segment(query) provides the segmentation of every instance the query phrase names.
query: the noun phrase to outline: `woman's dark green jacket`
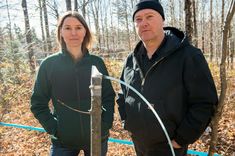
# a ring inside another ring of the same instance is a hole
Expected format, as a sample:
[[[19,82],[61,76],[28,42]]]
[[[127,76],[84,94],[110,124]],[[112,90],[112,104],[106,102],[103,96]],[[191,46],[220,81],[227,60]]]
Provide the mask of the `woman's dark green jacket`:
[[[96,66],[99,71],[105,75],[109,75],[102,59],[87,52],[82,59],[75,63],[67,52],[59,52],[48,57],[42,62],[38,72],[36,80],[31,99],[31,110],[40,123],[47,132],[53,136],[51,141],[55,144],[61,144],[66,147],[77,148],[89,147],[90,143],[90,117],[89,115],[76,112],[68,108],[61,104],[61,102],[77,110],[88,112],[91,106],[91,96],[89,87],[91,79],[91,69],[92,65]],[[106,110],[102,112],[102,137],[108,137],[109,130],[112,126],[114,109],[114,99],[115,95],[110,80],[102,79],[102,106]],[[51,100],[54,109],[49,109],[49,101]]]

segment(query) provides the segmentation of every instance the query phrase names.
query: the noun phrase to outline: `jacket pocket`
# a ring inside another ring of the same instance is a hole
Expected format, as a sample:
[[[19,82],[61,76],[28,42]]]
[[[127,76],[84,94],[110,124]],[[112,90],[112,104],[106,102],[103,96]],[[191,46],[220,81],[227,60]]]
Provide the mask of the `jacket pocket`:
[[[60,105],[58,104],[56,108],[57,120],[57,132],[56,136],[57,136],[59,142],[63,145],[67,147],[79,146],[78,145],[78,141],[76,140],[81,140],[81,127],[80,129],[81,124],[79,118],[80,120],[80,114],[65,107],[66,106]],[[70,106],[74,104],[72,103],[65,103]]]
[[[146,131],[146,136],[147,134],[145,141],[146,139],[146,144],[148,144],[150,145],[162,142],[164,142],[167,140],[166,137],[165,132],[164,134],[163,128],[160,123],[160,122],[150,108],[147,108],[145,114],[146,114],[145,119],[145,120],[147,124]],[[153,107],[157,114],[161,120],[165,129],[168,129],[169,127],[170,126],[168,121],[167,120],[167,116],[164,105],[164,101],[162,100],[154,100],[150,101],[150,103]]]
[[[125,106],[127,117],[126,115],[125,125],[124,125],[126,130],[130,131],[133,135],[138,135],[142,133],[142,128],[145,127],[145,122],[142,115],[141,114],[141,105],[143,105],[143,103],[139,102],[134,98],[130,96],[128,96],[125,101]]]

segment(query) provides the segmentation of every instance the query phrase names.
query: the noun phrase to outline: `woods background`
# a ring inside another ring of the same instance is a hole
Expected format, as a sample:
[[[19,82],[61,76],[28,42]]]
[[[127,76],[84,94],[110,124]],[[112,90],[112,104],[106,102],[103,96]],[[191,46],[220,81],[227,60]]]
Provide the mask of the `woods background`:
[[[104,58],[109,69],[111,75],[117,78],[119,77],[123,61],[127,55],[132,50],[139,39],[135,32],[132,20],[132,9],[138,0],[29,0],[2,0],[0,3],[0,113],[0,122],[8,122],[36,126],[40,126],[33,118],[29,110],[29,99],[34,80],[36,69],[42,59],[58,50],[55,33],[56,26],[59,16],[67,10],[76,10],[83,15],[92,31],[95,38],[94,45],[91,52],[96,54]],[[160,0],[163,6],[165,13],[165,26],[173,26],[187,32],[188,37],[195,46],[201,48],[208,61],[217,85],[218,95],[225,95],[222,105],[221,111],[218,115],[220,124],[219,127],[214,127],[219,133],[219,140],[216,139],[215,146],[211,150],[220,154],[229,155],[235,152],[235,124],[233,120],[235,117],[234,105],[235,91],[235,78],[234,63],[235,41],[235,21],[233,15],[229,24],[225,47],[223,45],[226,21],[230,10],[234,10],[234,0]],[[44,146],[44,148],[36,151],[40,156],[48,152],[49,144],[46,135],[31,131],[30,135],[36,137],[43,145],[33,142],[30,143],[26,141],[29,137],[29,132],[18,130],[12,131],[8,128],[0,127],[0,154],[10,154],[17,155],[16,153],[33,155],[31,150],[37,149],[37,146]],[[128,135],[122,131],[118,115],[116,114],[115,122],[111,135],[121,138],[128,138]],[[209,134],[205,135],[207,136],[191,147],[191,148],[203,151],[208,151],[209,143]],[[122,146],[118,154],[116,150],[117,146],[111,147],[111,154],[109,155],[133,155],[133,149],[129,150]],[[23,137],[25,143],[10,143]],[[223,82],[228,82],[225,88],[225,92],[221,93]],[[224,67],[224,79],[220,78]],[[23,147],[22,151],[16,149],[16,147]],[[114,84],[115,90],[118,90],[118,85]],[[223,55],[225,59],[223,64]],[[207,133],[211,133],[210,129]]]

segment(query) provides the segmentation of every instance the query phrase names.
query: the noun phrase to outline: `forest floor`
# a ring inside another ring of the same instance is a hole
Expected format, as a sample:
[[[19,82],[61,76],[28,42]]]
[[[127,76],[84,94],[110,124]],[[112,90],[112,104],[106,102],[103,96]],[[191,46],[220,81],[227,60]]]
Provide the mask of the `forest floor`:
[[[23,73],[18,75],[21,83],[17,84],[8,84],[4,86],[0,86],[0,93],[4,95],[4,99],[0,99],[1,102],[5,102],[0,105],[0,122],[40,127],[40,125],[34,118],[29,109],[29,101],[34,80],[30,74]],[[49,136],[45,133],[17,128],[2,126],[0,126],[0,156],[43,156],[49,154],[50,141]],[[228,70],[228,91],[223,113],[219,124],[218,135],[217,153],[226,156],[230,156],[235,154],[235,70]],[[133,156],[135,155],[133,146],[110,142],[109,143],[108,156]],[[110,133],[111,138],[127,140],[131,141],[131,140],[127,132],[122,129],[119,115],[116,109],[114,123]],[[189,146],[189,149],[193,150],[206,152],[209,148],[210,135],[210,131],[206,131],[197,142]],[[111,76],[118,78],[122,67],[122,63],[113,61],[106,61]],[[219,86],[219,69],[217,65],[211,65],[210,67],[217,86]],[[114,83],[113,85],[116,91],[118,90],[118,84]]]

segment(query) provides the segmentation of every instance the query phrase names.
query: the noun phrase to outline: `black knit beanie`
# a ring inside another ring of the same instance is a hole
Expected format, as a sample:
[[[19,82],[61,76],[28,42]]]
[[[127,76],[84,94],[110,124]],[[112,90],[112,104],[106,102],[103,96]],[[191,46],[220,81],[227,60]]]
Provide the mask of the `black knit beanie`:
[[[133,20],[134,22],[134,17],[137,12],[143,9],[152,9],[156,11],[162,16],[163,20],[165,20],[163,7],[162,6],[158,0],[141,0],[134,6],[133,13]]]

